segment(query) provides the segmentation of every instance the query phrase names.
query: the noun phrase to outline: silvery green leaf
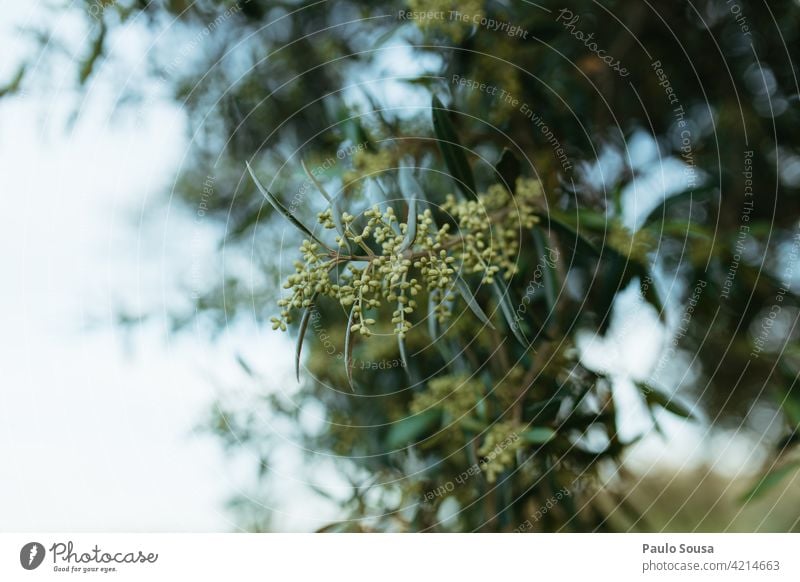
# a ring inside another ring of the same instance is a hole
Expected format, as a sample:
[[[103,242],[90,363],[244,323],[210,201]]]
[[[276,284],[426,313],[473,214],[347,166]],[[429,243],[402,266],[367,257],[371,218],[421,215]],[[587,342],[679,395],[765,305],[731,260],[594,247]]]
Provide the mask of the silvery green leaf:
[[[407,374],[409,369],[408,362],[407,351],[406,351],[404,339],[398,334],[397,336],[398,340],[398,345],[400,357]]]
[[[459,275],[456,275],[455,282],[455,287],[457,291],[465,301],[470,310],[477,316],[480,321],[492,329],[495,329],[488,317],[477,302],[468,285]]]
[[[317,297],[316,292],[311,299],[311,303],[305,310],[302,317],[299,328],[299,332],[296,349],[295,365],[297,382],[299,382],[300,361],[303,342],[312,313],[314,309],[314,303]]]
[[[346,237],[345,230],[341,215],[340,204],[340,197],[335,198],[331,197],[322,185],[307,167],[302,159],[301,164],[307,176],[312,182],[323,196],[330,204],[331,212],[337,232],[344,242],[344,246],[347,252],[350,252],[349,242]]]
[[[332,203],[332,197],[330,196],[322,185],[307,167],[304,160],[301,159],[301,165],[308,178],[309,178],[318,190],[329,203]]]
[[[246,166],[251,176],[259,191],[275,210],[281,214],[297,228],[312,240],[324,247],[329,248],[321,241],[284,206],[277,198],[266,189],[258,179],[249,163],[250,162],[246,162]]]
[[[438,322],[435,309],[436,308],[438,292],[437,290],[432,290],[428,296],[428,307],[427,322],[429,334],[432,340],[436,341],[439,337]]]
[[[405,237],[398,252],[402,253],[411,248],[416,239],[417,233],[417,205],[416,198],[411,198],[408,202],[407,229]]]
[[[413,160],[410,159],[406,162],[409,164],[398,169],[399,179],[399,184],[402,195],[408,200],[415,198],[426,200],[424,191],[419,183],[413,175]]]
[[[354,387],[352,374],[353,362],[352,358],[353,346],[353,341],[351,329],[353,325],[356,304],[354,303],[349,315],[345,333],[345,344],[344,348],[345,356],[345,362],[346,374],[351,390],[355,391]]]
[[[507,292],[504,292],[497,280],[495,279],[492,284],[503,315],[514,336],[520,343],[524,347],[529,347],[530,343],[523,335],[517,322],[514,317],[514,309],[509,300]]]

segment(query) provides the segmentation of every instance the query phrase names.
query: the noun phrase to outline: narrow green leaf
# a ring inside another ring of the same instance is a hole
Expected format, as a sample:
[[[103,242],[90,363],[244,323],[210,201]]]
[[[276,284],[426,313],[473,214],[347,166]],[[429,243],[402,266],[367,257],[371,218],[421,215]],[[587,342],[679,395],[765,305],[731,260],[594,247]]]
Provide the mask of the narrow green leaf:
[[[407,229],[405,237],[398,252],[402,253],[411,248],[416,239],[417,233],[417,201],[415,197],[408,200]]]
[[[712,195],[715,191],[715,187],[711,181],[707,185],[697,188],[689,189],[672,195],[667,197],[649,213],[640,223],[643,226],[650,225],[666,219],[672,208],[684,203],[689,202],[693,205],[711,200]]]
[[[526,442],[530,444],[543,444],[548,442],[554,438],[557,432],[551,428],[545,427],[535,427],[522,432],[520,436]]]
[[[410,165],[399,168],[398,173],[399,177],[398,181],[401,193],[406,200],[408,200],[416,198],[425,201],[427,201],[424,191],[414,176]],[[413,164],[413,159],[409,159],[404,162],[408,164]]]
[[[308,178],[309,178],[318,190],[329,203],[333,202],[332,198],[327,192],[323,186],[311,172],[306,165],[304,160],[301,159],[301,165]]]
[[[429,334],[432,340],[436,341],[439,337],[438,322],[435,310],[437,299],[439,293],[438,290],[432,290],[428,295],[428,304],[427,325]]]
[[[352,391],[355,391],[352,374],[353,364],[352,355],[354,342],[353,341],[351,328],[353,325],[355,310],[355,305],[354,303],[349,315],[345,333],[345,344],[344,348],[345,356],[345,366],[347,379]]]
[[[441,410],[432,408],[420,413],[408,416],[392,424],[389,430],[386,440],[386,445],[391,449],[395,449],[407,446],[416,442],[425,434],[436,428],[441,423]]]
[[[448,169],[458,188],[469,198],[477,198],[477,190],[474,177],[463,148],[459,140],[456,132],[448,115],[448,111],[435,95],[432,100],[432,114],[433,126],[438,142],[441,151]]]
[[[404,340],[399,334],[397,334],[399,353],[404,367],[407,373],[409,373],[409,367],[407,353]]]
[[[785,478],[800,468],[800,461],[796,461],[787,463],[778,468],[774,468],[763,475],[759,481],[749,490],[745,494],[741,499],[745,503],[760,497],[779,484]]]
[[[552,210],[548,213],[536,213],[542,221],[542,228],[545,223],[564,236],[563,243],[568,245],[575,251],[582,251],[597,257],[601,256],[601,251],[587,238],[579,232],[579,222],[564,213]]]
[[[676,415],[688,419],[699,420],[693,409],[682,402],[675,397],[669,397],[656,388],[641,383],[637,383],[637,387],[645,394],[645,398],[648,403],[657,405]]]
[[[317,297],[316,292],[311,299],[311,304],[306,308],[300,321],[298,338],[296,348],[295,364],[297,381],[299,382],[300,362],[301,355],[304,338],[314,309],[314,303]]]
[[[521,166],[519,160],[511,150],[504,148],[499,159],[494,168],[499,183],[505,187],[511,194],[515,194],[516,182],[521,173]]]
[[[266,189],[258,179],[249,163],[250,162],[246,162],[246,167],[258,189],[264,197],[273,207],[277,211],[308,237],[322,246],[328,248],[325,244],[321,241],[304,225],[272,194]]]
[[[411,375],[410,374],[407,355],[404,340],[401,334],[397,334],[398,345],[400,356],[407,374]],[[403,318],[405,318],[404,310],[406,306],[398,300],[397,309]],[[406,282],[407,278],[406,274],[404,274],[400,283],[403,284]],[[400,325],[398,323],[398,328]]]
[[[456,290],[464,300],[471,311],[477,316],[480,321],[491,329],[495,329],[488,317],[482,309],[470,289],[468,285],[461,276],[456,275],[455,282],[455,286]]]
[[[504,291],[496,279],[492,283],[502,313],[512,333],[517,340],[523,347],[527,348],[530,344],[523,335],[519,325],[514,316],[515,311],[510,302],[507,292]]]
[[[487,427],[485,423],[478,419],[474,417],[465,415],[457,420],[457,422],[461,427],[465,429],[473,432],[478,433],[485,431]]]
[[[539,257],[539,263],[542,268],[542,275],[546,301],[549,313],[554,316],[559,289],[557,271],[557,266],[550,260],[550,256],[544,234],[539,228],[535,227],[532,232],[535,246]]]
[[[627,259],[620,254],[621,259],[629,261],[627,267],[629,272],[634,276],[638,277],[642,296],[656,311],[661,321],[666,321],[666,311],[657,291],[654,277],[648,267],[634,259]],[[626,276],[625,283],[629,280]]]

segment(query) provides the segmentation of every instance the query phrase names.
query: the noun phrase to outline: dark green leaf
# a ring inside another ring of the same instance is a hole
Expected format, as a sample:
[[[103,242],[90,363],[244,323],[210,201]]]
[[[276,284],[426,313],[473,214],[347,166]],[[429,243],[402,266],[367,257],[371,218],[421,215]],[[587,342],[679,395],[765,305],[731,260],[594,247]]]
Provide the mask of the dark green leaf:
[[[644,226],[649,225],[658,221],[664,221],[669,214],[672,208],[684,203],[691,202],[692,205],[702,203],[710,200],[716,188],[710,182],[708,185],[702,187],[690,189],[674,194],[665,198],[663,202],[657,206],[645,217],[641,223]]]
[[[559,288],[558,282],[557,267],[550,259],[550,255],[544,234],[539,228],[534,227],[532,234],[539,259],[543,281],[545,296],[550,317],[554,317]]]
[[[641,383],[637,383],[637,387],[645,394],[645,398],[648,403],[657,405],[674,414],[687,419],[699,420],[693,409],[682,402],[675,397],[670,397],[664,394],[659,390],[653,387]]]
[[[521,171],[520,161],[510,149],[504,147],[499,160],[494,167],[499,183],[503,185],[511,194],[515,193],[517,179],[520,175]]]
[[[474,177],[463,147],[460,142],[448,114],[448,111],[435,95],[432,100],[432,113],[433,125],[439,146],[450,174],[461,191],[470,199],[477,198],[477,190]]]
[[[587,238],[579,232],[580,225],[580,221],[576,218],[552,209],[549,213],[537,213],[542,221],[542,227],[545,223],[551,227],[562,236],[561,241],[575,252],[583,252],[597,257],[601,256],[601,251]]]

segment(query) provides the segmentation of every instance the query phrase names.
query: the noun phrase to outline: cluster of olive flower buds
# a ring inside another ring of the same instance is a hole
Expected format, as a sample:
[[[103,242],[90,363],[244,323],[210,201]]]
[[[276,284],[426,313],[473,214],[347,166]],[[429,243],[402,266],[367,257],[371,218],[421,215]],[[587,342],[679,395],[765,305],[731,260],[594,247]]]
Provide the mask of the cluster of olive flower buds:
[[[385,301],[396,306],[392,314],[393,331],[403,339],[412,326],[410,318],[417,308],[416,296],[425,290],[434,300],[434,315],[441,324],[450,316],[456,276],[481,275],[481,283],[492,283],[497,273],[509,279],[516,271],[515,259],[519,249],[520,230],[531,227],[539,220],[535,214],[541,193],[541,185],[535,180],[519,179],[514,197],[501,185],[494,185],[475,200],[459,200],[449,195],[441,209],[449,215],[448,221],[438,227],[429,207],[417,214],[414,203],[408,205],[414,214],[401,223],[393,206],[371,206],[359,218],[344,211],[338,217],[335,205],[318,214],[318,222],[324,230],[336,230],[336,250],[305,239],[300,248],[303,260],[294,262],[295,272],[287,278],[284,288],[290,291],[289,296],[279,300],[280,315],[271,319],[273,329],[285,330],[292,319],[292,310],[309,308],[318,297],[332,297],[351,312],[350,331],[369,337],[376,321],[365,314],[368,310],[380,307]]]

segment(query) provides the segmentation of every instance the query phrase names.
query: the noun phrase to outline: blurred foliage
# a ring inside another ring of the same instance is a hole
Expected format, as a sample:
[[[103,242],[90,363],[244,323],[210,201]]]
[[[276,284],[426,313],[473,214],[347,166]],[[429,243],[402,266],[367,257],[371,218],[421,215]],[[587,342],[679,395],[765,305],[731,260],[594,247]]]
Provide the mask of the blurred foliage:
[[[345,354],[348,314],[336,300],[315,302],[313,318],[306,321],[303,384],[290,400],[274,395],[254,397],[250,413],[217,410],[210,427],[235,447],[257,452],[268,497],[270,451],[279,439],[261,420],[261,409],[285,418],[311,459],[331,456],[352,487],[352,496],[333,497],[349,517],[328,530],[514,530],[566,488],[557,508],[532,525],[533,530],[625,529],[618,515],[629,506],[619,465],[632,441],[620,441],[612,375],[583,365],[575,342],[579,331],[608,332],[619,291],[639,285],[642,308],[630,315],[637,326],[654,310],[668,326],[674,347],[658,376],[634,379],[648,408],[686,417],[706,416],[715,427],[746,427],[775,450],[745,499],[792,481],[800,422],[797,266],[800,171],[798,87],[791,51],[800,41],[800,8],[793,0],[739,1],[748,32],[723,0],[666,2],[655,7],[634,0],[570,1],[567,14],[553,3],[483,2],[284,1],[103,2],[99,11],[87,0],[90,46],[77,74],[82,84],[91,77],[115,27],[142,18],[156,35],[179,27],[189,37],[190,55],[167,49],[154,53],[153,76],[167,85],[190,119],[191,147],[174,194],[225,228],[220,243],[249,257],[264,279],[244,281],[234,268],[198,298],[191,312],[175,314],[176,329],[199,317],[218,330],[254,304],[260,324],[275,315],[278,234],[289,249],[302,239],[266,201],[244,169],[247,160],[273,196],[307,226],[329,206],[303,171],[301,159],[342,211],[357,215],[374,202],[376,191],[395,202],[423,196],[438,222],[448,193],[464,198],[501,186],[513,190],[519,176],[540,182],[542,191],[536,228],[517,228],[515,271],[498,285],[467,280],[470,293],[438,298],[455,314],[439,327],[416,320],[402,352],[388,325]],[[689,190],[653,193],[630,141],[643,134],[658,147],[657,162],[680,161]],[[520,35],[450,19],[406,20],[398,10],[455,10],[519,27]],[[620,75],[574,34],[576,29],[623,63],[630,75]],[[310,406],[324,418],[323,427],[307,428],[297,417]],[[410,192],[397,168],[412,168],[419,192]],[[522,342],[514,335],[513,315],[523,304]],[[239,499],[251,528],[268,527]],[[528,293],[533,274],[541,264],[542,292]],[[203,197],[202,182],[214,176],[214,196]],[[384,304],[375,313],[378,322],[391,318]],[[245,364],[257,384],[269,382]],[[352,363],[354,392],[350,391],[347,361]],[[488,313],[492,326],[483,324],[477,312]],[[504,89],[511,101],[486,89]],[[480,469],[453,485],[472,466]],[[392,79],[391,65],[405,72]]]

